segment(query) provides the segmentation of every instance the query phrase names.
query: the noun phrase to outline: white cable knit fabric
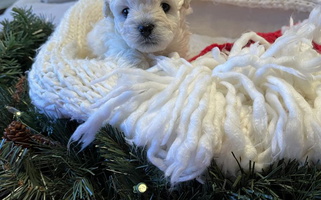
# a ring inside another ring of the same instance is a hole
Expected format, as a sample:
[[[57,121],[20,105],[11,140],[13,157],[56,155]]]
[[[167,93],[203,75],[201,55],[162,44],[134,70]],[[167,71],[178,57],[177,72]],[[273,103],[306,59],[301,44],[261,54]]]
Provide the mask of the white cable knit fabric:
[[[132,68],[118,68],[119,65],[127,65],[120,59],[106,59],[90,58],[86,43],[86,36],[92,27],[101,17],[102,0],[81,0],[70,9],[53,35],[42,47],[28,76],[31,98],[34,105],[44,112],[54,117],[66,117],[85,121],[72,136],[72,140],[79,140],[85,146],[93,141],[98,130],[107,123],[120,128],[125,134],[127,141],[138,146],[145,146],[149,160],[169,177],[173,183],[189,180],[199,177],[207,168],[213,160],[227,173],[235,174],[239,169],[232,152],[239,161],[242,167],[246,169],[250,160],[256,163],[256,170],[260,170],[265,166],[279,159],[286,158],[295,159],[304,162],[308,156],[309,160],[314,161],[321,159],[321,56],[313,49],[312,40],[321,44],[321,7],[314,8],[308,19],[297,25],[290,26],[274,44],[270,44],[255,33],[246,33],[236,41],[230,53],[225,53],[216,48],[209,53],[190,63],[174,54],[172,58],[157,56],[157,64],[148,70]],[[250,46],[246,46],[250,40],[256,42]]]
[[[216,3],[221,3],[233,5],[249,7],[256,8],[277,8],[287,10],[295,10],[305,12],[311,11],[314,8],[319,5],[321,5],[321,0],[212,0]],[[205,1],[211,1],[209,0],[202,0]]]

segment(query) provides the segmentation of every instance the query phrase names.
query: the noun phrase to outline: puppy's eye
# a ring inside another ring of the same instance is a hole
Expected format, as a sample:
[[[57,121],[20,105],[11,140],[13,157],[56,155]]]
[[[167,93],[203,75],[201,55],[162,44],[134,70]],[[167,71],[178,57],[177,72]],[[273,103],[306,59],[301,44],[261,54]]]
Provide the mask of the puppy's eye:
[[[129,13],[129,8],[126,8],[122,10],[122,14],[126,19]]]
[[[171,8],[170,5],[166,3],[162,3],[161,6],[165,13],[167,13],[170,9]]]

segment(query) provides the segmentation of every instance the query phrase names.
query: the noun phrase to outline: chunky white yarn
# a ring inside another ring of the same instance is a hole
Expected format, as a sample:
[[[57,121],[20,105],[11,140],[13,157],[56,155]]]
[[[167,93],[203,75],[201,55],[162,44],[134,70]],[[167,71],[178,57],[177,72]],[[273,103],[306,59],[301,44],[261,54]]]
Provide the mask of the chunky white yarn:
[[[311,40],[321,43],[321,7],[314,8],[309,18],[300,24],[291,27],[272,45],[254,33],[247,33],[238,39],[228,55],[215,48],[208,54],[190,63],[174,54],[172,58],[157,56],[158,64],[148,70],[116,67],[127,64],[120,58],[105,60],[86,57],[90,54],[86,45],[86,36],[93,24],[101,18],[102,0],[80,0],[67,14],[53,35],[41,49],[31,70],[28,75],[31,99],[35,106],[54,117],[68,117],[85,121],[75,132],[71,139],[80,141],[87,145],[94,140],[96,132],[106,123],[119,127],[124,132],[128,142],[140,146],[146,146],[148,159],[170,177],[173,183],[189,180],[199,177],[214,159],[225,172],[233,174],[239,169],[232,152],[240,162],[242,167],[247,168],[250,160],[256,163],[257,170],[276,160],[284,158],[297,159],[304,162],[308,156],[309,160],[317,162],[321,157],[321,56],[313,49]],[[251,40],[256,42],[250,46],[243,47]]]

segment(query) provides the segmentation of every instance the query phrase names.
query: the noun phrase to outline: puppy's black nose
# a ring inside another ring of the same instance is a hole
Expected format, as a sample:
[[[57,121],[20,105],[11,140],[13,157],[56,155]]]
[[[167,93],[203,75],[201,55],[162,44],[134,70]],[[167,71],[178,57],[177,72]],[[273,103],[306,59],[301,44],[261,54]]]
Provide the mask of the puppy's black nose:
[[[146,37],[150,36],[155,26],[152,24],[145,24],[138,26],[138,29],[142,36]]]

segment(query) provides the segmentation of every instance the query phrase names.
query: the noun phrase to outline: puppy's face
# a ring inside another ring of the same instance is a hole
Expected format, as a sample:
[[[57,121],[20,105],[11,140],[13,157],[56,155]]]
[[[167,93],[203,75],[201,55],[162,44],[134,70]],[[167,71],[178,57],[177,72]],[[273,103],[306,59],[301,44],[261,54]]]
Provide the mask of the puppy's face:
[[[106,0],[106,16],[113,17],[115,24],[115,28],[130,47],[145,53],[151,53],[164,50],[172,41],[176,33],[180,26],[181,20],[181,10],[187,8],[187,6],[182,4],[187,0]]]

